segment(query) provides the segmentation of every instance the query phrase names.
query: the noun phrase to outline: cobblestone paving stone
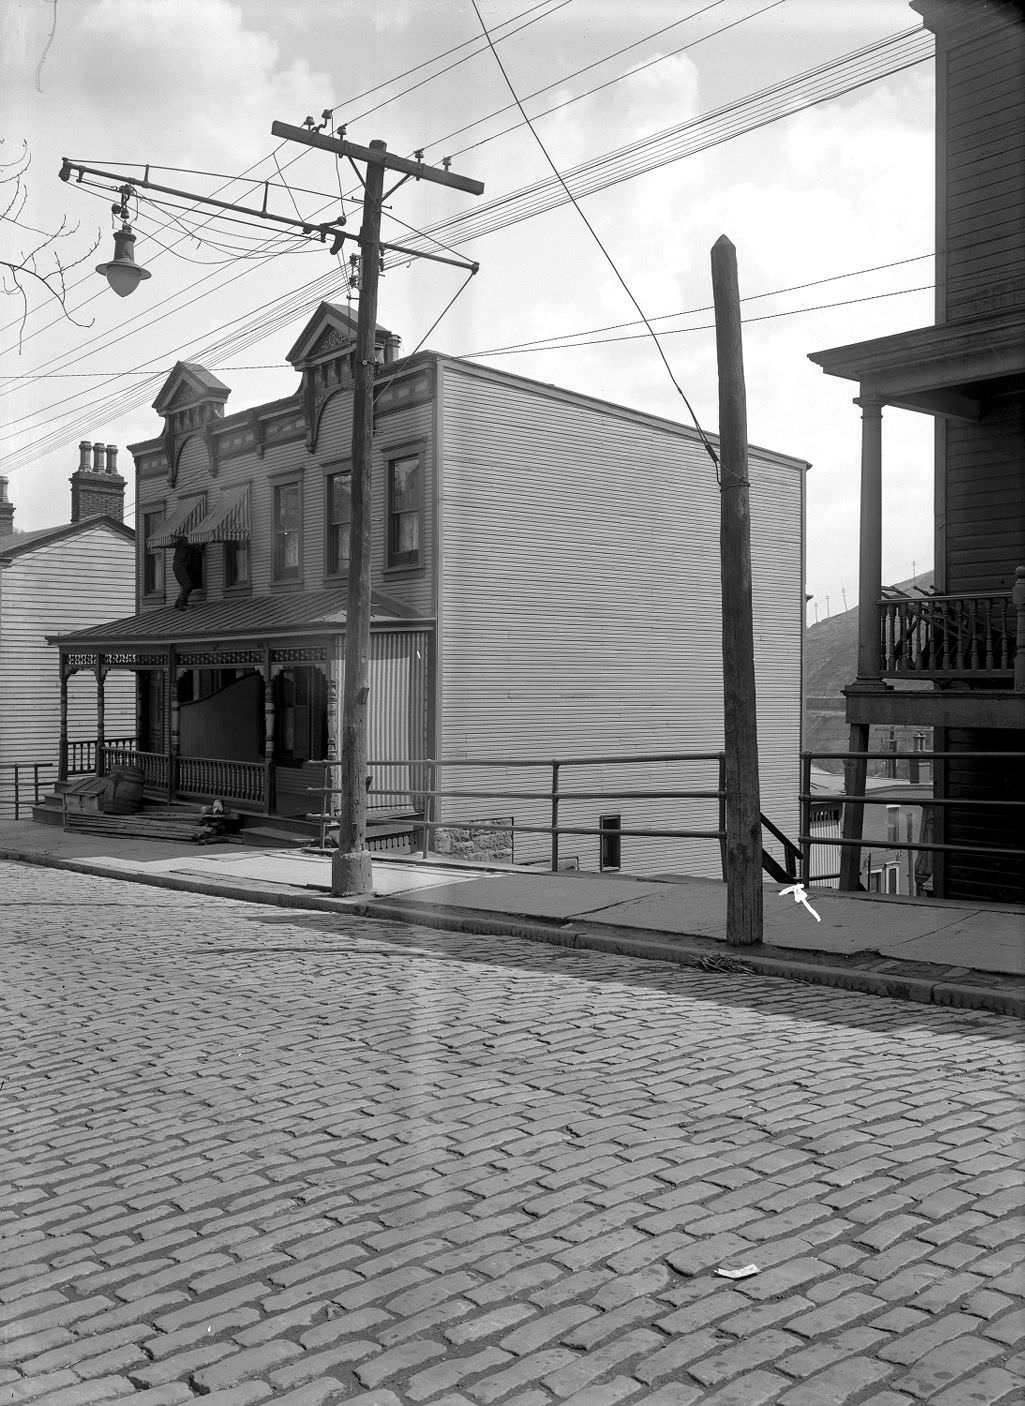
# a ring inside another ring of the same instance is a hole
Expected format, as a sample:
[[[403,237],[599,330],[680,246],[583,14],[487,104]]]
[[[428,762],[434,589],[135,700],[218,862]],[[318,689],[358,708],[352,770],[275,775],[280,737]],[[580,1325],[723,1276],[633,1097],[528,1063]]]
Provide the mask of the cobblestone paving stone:
[[[1004,1406],[1025,1396],[1025,1272],[1020,1023],[1001,1017],[498,939],[290,911],[0,862],[0,939],[7,1013],[0,1034],[0,1403],[280,1406],[761,1406]],[[714,1270],[751,1263],[759,1273],[731,1281]]]

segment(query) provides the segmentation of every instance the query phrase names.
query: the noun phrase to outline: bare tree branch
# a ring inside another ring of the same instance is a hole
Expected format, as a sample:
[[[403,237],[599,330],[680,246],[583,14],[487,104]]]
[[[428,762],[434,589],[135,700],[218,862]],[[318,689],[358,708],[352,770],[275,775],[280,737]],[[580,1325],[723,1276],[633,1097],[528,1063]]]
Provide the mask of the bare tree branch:
[[[29,198],[25,178],[32,159],[25,142],[20,153],[13,161],[0,161],[0,192],[0,232],[5,238],[5,246],[0,252],[0,292],[21,301],[18,337],[19,353],[22,347],[25,326],[31,307],[28,289],[40,287],[59,303],[64,317],[78,327],[89,327],[93,323],[77,321],[67,306],[67,275],[89,259],[101,242],[99,230],[91,247],[70,262],[62,257],[59,242],[77,235],[79,224],[69,225],[65,216],[53,231],[40,230],[18,220]],[[11,228],[40,236],[36,243],[28,243],[14,235],[11,248],[6,247],[6,236]],[[6,139],[0,138],[0,148]]]

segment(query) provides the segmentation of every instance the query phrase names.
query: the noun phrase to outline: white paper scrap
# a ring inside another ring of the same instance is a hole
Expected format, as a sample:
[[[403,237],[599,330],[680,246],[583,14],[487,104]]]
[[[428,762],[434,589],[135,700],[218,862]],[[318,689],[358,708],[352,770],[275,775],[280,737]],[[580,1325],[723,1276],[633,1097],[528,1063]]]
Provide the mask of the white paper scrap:
[[[734,1280],[749,1277],[759,1272],[757,1265],[749,1264],[742,1267],[733,1269],[722,1267],[716,1269],[715,1273],[720,1276]]]

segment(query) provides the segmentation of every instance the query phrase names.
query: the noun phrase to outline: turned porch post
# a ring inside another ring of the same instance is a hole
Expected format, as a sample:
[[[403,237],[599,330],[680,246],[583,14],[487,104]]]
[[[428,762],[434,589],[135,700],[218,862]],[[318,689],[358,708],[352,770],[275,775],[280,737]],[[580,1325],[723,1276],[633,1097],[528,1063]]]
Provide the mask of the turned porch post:
[[[180,706],[178,688],[178,672],[176,652],[174,646],[168,648],[168,691],[169,711],[168,765],[167,788],[169,802],[176,799],[178,754],[180,745]]]
[[[854,401],[862,408],[862,435],[860,501],[858,654],[857,681],[881,681],[878,604],[882,591],[882,399],[863,394]]]
[[[58,782],[66,782],[68,777],[68,682],[71,675],[75,670],[68,665],[65,659],[60,672],[60,700],[58,778]]]
[[[1025,692],[1025,566],[1019,565],[1015,572],[1015,580],[1012,590],[1012,604],[1016,613],[1016,639],[1014,667],[1014,689],[1018,692]]]
[[[95,772],[97,776],[103,776],[105,769],[104,747],[105,743],[105,681],[107,670],[104,663],[104,656],[100,653],[97,657],[96,674],[96,741]]]
[[[265,649],[264,662],[264,728],[265,732],[264,771],[264,803],[266,812],[271,815],[276,804],[274,763],[275,757],[275,730],[274,669],[271,650],[269,646]]]

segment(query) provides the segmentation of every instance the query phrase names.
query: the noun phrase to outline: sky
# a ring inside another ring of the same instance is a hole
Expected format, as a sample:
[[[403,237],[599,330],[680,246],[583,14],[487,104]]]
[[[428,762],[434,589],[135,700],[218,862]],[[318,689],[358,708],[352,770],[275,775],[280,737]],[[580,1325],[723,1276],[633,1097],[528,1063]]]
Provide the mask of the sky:
[[[419,238],[417,246],[480,265],[477,274],[423,259],[386,265],[377,320],[402,337],[404,354],[423,346],[689,424],[681,389],[705,431],[719,428],[709,251],[723,233],[735,244],[743,315],[749,442],[807,461],[807,585],[810,622],[856,604],[860,417],[853,384],[824,376],[808,353],[933,322],[934,82],[932,58],[689,154],[652,138],[715,113],[766,89],[921,24],[906,0],[480,0],[407,0],[0,0],[0,157],[9,175],[30,155],[16,204],[0,223],[0,258],[15,261],[66,220],[66,233],[37,256],[37,268],[52,274],[56,250],[66,270],[66,311],[36,279],[0,299],[0,466],[23,531],[67,521],[80,439],[119,445],[119,467],[131,479],[129,446],[161,431],[151,403],[176,360],[199,360],[231,387],[228,414],[294,392],[298,381],[284,357],[322,297],[346,301],[346,256],[279,228],[177,209],[141,188],[130,204],[138,260],[153,276],[122,301],[93,270],[111,256],[117,179],[97,179],[97,189],[57,179],[63,156],[128,178],[133,174],[192,193],[259,207],[268,180],[267,209],[307,220],[346,214],[358,230],[358,181],[349,163],[271,136],[275,119],[298,126],[328,108],[354,144],[376,140],[485,183],[482,196],[411,180],[389,196],[382,237],[394,244],[564,172],[622,150],[619,171],[647,163],[655,168],[501,228],[516,201],[490,215],[491,230],[443,248]],[[903,580],[932,568],[932,420],[891,408],[884,412],[884,581]],[[210,344],[251,321],[256,331],[211,357]],[[669,374],[629,295],[660,334]],[[533,122],[533,133],[514,104],[509,84]]]

